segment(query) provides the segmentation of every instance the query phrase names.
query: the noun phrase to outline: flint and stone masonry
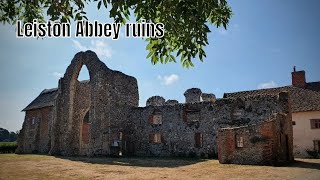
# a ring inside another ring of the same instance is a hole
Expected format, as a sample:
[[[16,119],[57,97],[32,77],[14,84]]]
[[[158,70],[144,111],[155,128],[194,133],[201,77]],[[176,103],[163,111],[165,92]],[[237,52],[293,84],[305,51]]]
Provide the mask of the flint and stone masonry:
[[[256,151],[248,151],[248,153],[236,153],[230,150],[231,146],[218,146],[217,142],[221,143],[234,141],[233,136],[226,136],[223,132],[231,132],[222,128],[233,128],[245,126],[257,126],[256,132],[243,137],[245,138],[259,133],[259,128],[257,124],[268,122],[274,118],[276,114],[281,114],[282,120],[286,125],[286,129],[282,134],[287,137],[286,152],[287,161],[292,161],[292,126],[287,125],[291,121],[290,98],[285,98],[288,93],[284,92],[278,95],[259,96],[239,98],[225,98],[217,99],[214,94],[204,93],[198,88],[192,88],[185,91],[186,103],[180,103],[175,100],[166,100],[160,96],[153,96],[148,99],[145,107],[138,107],[139,97],[137,80],[133,77],[126,75],[121,72],[111,70],[91,51],[77,53],[68,67],[63,77],[59,80],[58,88],[43,91],[40,95],[23,110],[26,114],[22,129],[18,139],[17,153],[38,153],[54,155],[73,156],[80,155],[92,157],[97,156],[172,156],[213,158],[220,157],[229,157],[225,161],[221,159],[221,163],[248,163],[245,157]],[[79,82],[77,79],[82,66],[87,66],[91,80]],[[249,164],[261,164],[264,160],[260,158],[253,158]],[[278,128],[279,124],[272,126],[270,132],[284,131]],[[226,151],[243,157],[226,156]],[[250,143],[250,147],[243,147],[244,152],[255,146]],[[274,157],[283,156],[283,154],[272,152]],[[259,147],[264,145],[260,142]]]

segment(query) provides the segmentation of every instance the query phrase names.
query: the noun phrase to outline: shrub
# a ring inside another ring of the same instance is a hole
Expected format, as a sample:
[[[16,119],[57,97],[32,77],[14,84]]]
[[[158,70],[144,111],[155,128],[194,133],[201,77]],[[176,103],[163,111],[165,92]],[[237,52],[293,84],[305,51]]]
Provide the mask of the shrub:
[[[188,155],[188,157],[193,158],[197,157],[197,156],[196,152],[192,151],[190,151]]]
[[[310,156],[316,159],[319,159],[320,157],[320,152],[314,150],[306,149],[306,151],[308,154]]]
[[[17,147],[17,143],[15,142],[0,142],[0,153],[14,153]]]

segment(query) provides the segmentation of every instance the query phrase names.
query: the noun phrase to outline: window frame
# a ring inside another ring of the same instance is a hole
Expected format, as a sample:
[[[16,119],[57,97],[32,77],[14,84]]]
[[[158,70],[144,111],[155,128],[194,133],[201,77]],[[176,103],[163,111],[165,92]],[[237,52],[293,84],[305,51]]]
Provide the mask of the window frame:
[[[163,118],[162,114],[154,114],[152,117],[152,124],[155,125],[161,125],[162,123]]]
[[[311,129],[320,129],[320,119],[310,119],[310,123]]]
[[[236,145],[235,143],[236,147],[237,148],[244,148],[244,140],[243,136],[239,135],[236,135],[235,139],[236,141],[235,140]]]
[[[35,125],[36,121],[36,119],[37,118],[33,117],[31,119],[31,125]]]
[[[194,134],[195,142],[195,146],[196,148],[200,148],[203,147],[203,133],[200,133],[198,132]]]
[[[160,133],[153,133],[149,134],[149,142],[155,144],[161,144],[162,142],[162,134]]]

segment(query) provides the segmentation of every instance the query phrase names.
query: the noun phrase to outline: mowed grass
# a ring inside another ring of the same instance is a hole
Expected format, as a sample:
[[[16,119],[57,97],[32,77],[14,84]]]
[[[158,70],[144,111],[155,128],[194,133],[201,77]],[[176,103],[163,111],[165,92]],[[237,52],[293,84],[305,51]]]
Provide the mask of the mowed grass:
[[[6,154],[0,154],[0,179],[181,179],[185,180],[190,179],[311,179],[320,180],[320,159],[297,159],[297,161],[289,166],[283,167],[260,166],[221,164],[216,160],[171,159],[169,158],[99,158],[74,157],[70,158],[41,155],[28,155]]]

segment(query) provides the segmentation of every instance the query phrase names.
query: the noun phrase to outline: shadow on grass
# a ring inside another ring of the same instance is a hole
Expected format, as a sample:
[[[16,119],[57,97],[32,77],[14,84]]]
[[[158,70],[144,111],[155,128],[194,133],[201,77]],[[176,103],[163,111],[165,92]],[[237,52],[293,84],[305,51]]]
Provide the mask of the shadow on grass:
[[[113,165],[128,166],[149,167],[160,167],[173,168],[183,166],[185,166],[207,161],[207,160],[203,159],[181,158],[172,158],[158,157],[160,158],[154,157],[122,157],[118,158],[110,157],[95,157],[91,158],[87,157],[70,157],[56,156],[57,158],[70,160],[73,161],[78,161],[86,163],[96,164]]]
[[[296,160],[291,164],[290,164],[285,167],[296,167],[300,168],[313,169],[320,170],[320,163],[310,162],[298,160]]]

